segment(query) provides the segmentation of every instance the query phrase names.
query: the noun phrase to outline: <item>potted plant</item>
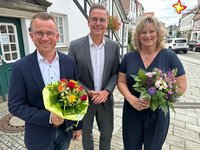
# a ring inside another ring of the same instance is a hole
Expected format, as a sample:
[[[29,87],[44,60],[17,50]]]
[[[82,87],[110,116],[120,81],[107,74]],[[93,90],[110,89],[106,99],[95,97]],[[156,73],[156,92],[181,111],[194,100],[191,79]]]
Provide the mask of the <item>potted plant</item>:
[[[120,27],[120,22],[118,18],[116,17],[118,16],[109,16],[107,29],[110,29],[115,32],[118,31],[119,31]]]

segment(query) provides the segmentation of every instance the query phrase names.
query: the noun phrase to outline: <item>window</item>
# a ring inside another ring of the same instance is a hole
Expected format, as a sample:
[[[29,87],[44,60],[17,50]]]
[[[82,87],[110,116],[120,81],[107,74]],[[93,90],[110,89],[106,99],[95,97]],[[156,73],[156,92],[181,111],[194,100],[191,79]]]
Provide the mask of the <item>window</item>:
[[[60,36],[58,41],[57,44],[58,47],[66,47],[67,41],[67,37],[66,24],[67,24],[66,20],[66,16],[63,15],[53,14],[54,15],[58,30],[58,32]]]
[[[127,45],[128,33],[128,28],[129,27],[125,26],[124,35],[124,41],[123,41],[125,45]]]
[[[6,23],[0,23],[0,43],[2,44],[0,44],[3,56],[4,56],[4,61],[7,63],[11,63],[19,59],[20,59],[20,55],[19,50],[18,40],[16,26],[14,24]]]
[[[60,35],[58,42],[58,43],[62,44],[60,43],[64,43],[64,32],[63,19],[62,17],[56,17],[55,16],[58,29],[58,32]]]

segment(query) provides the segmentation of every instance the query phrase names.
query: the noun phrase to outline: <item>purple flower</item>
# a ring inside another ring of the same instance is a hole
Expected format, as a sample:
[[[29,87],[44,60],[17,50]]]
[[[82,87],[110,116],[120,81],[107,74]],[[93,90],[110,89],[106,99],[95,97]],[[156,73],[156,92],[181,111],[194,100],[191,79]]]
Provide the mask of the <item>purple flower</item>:
[[[152,84],[152,79],[151,78],[147,78],[147,82],[146,80],[147,84],[147,85],[149,88]]]
[[[155,88],[152,87],[148,89],[148,93],[151,95],[154,95],[156,92]]]

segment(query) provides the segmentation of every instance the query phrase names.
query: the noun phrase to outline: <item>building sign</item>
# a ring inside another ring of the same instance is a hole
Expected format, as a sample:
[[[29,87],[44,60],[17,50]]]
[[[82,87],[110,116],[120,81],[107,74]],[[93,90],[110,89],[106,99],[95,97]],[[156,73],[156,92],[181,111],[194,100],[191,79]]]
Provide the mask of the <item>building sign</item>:
[[[1,36],[1,43],[4,44],[9,44],[9,38],[7,33],[5,34],[2,33]]]

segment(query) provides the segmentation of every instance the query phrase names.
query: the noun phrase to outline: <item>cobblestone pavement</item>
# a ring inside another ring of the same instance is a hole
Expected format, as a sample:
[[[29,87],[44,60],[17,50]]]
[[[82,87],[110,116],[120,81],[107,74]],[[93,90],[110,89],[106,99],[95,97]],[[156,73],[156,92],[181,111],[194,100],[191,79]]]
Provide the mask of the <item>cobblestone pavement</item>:
[[[180,102],[175,105],[176,113],[171,112],[171,119],[169,131],[164,145],[163,150],[200,150],[200,98],[199,100],[200,94],[200,69],[199,64],[200,66],[200,60],[195,60],[189,59],[183,56],[184,55],[179,55],[179,56],[183,63],[186,71],[188,80],[188,87],[185,95],[180,98]],[[122,127],[121,129],[122,121],[122,112],[123,98],[116,88],[114,92],[115,101],[114,110],[114,129],[112,141],[112,150],[123,150],[122,135]],[[23,142],[23,132],[15,133],[5,133],[0,130],[0,150],[24,150],[26,149]],[[80,139],[72,142],[70,146],[70,150],[82,150],[81,141],[81,137]],[[98,150],[98,142],[99,134],[96,123],[94,125],[94,138],[95,150]],[[9,113],[6,108],[6,103],[0,105],[0,120]]]

